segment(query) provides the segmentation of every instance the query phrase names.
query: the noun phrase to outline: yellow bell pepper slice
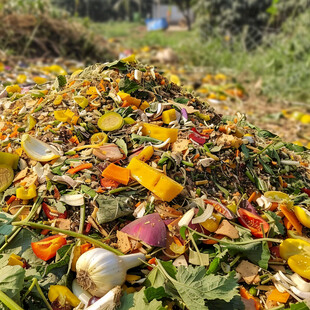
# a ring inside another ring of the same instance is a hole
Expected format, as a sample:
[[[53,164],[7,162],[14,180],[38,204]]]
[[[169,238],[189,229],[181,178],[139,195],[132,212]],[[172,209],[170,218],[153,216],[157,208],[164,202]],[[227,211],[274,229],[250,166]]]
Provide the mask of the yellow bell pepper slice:
[[[54,116],[56,120],[63,122],[70,122],[70,121],[75,114],[73,113],[75,112],[73,112],[68,109],[66,110],[60,110],[54,111]]]
[[[300,223],[306,227],[310,228],[310,212],[304,208],[300,206],[294,206],[294,212],[296,216],[300,222]]]
[[[176,120],[176,110],[174,109],[169,109],[171,110],[167,110],[162,113],[162,119],[164,123],[164,124],[168,124],[173,121]]]
[[[8,153],[4,152],[0,152],[0,165],[5,164],[3,165],[9,166],[14,169],[17,169],[19,160],[19,156],[16,154]]]
[[[131,177],[148,189],[151,190],[154,188],[158,181],[160,177],[161,173],[147,164],[143,162],[135,157],[133,158],[132,158],[127,168],[130,169],[131,173]]]
[[[37,189],[35,184],[31,184],[28,189],[24,189],[26,188],[22,186],[16,189],[16,197],[19,199],[28,200],[33,198],[37,196],[37,192],[36,189]]]
[[[147,101],[143,101],[140,106],[139,109],[143,111],[146,109],[150,106],[148,102]]]
[[[8,188],[11,184],[14,178],[14,172],[11,166],[0,164],[0,192],[2,192]]]
[[[15,84],[16,85],[11,85],[6,87],[6,91],[9,93],[17,93],[15,92],[20,93],[21,91],[21,89],[19,85]]]
[[[115,112],[107,112],[107,113],[101,116],[98,121],[98,127],[104,131],[113,131],[121,128],[123,124],[123,119],[121,115]]]
[[[176,182],[172,179],[135,157],[130,161],[130,162],[127,168],[130,169],[131,177],[137,181],[142,185],[151,191],[157,196],[161,199],[165,201],[170,201],[174,198],[183,190],[183,186]]]
[[[24,262],[21,261],[22,258],[19,256],[13,253],[12,253],[9,258],[8,261],[8,265],[10,266],[14,266],[18,265],[22,267],[24,267]]]
[[[310,280],[310,253],[308,254],[302,253],[304,254],[299,254],[291,256],[288,260],[288,264],[292,270],[302,277],[303,277]]]
[[[60,105],[63,99],[63,96],[61,95],[57,95],[53,102],[53,104],[57,106]]]
[[[83,109],[87,107],[89,103],[88,99],[83,96],[75,96],[74,99],[77,104],[82,108],[83,108]]]
[[[159,180],[155,186],[152,190],[153,193],[163,200],[169,202],[179,194],[180,194],[183,189],[183,186],[167,176],[163,174],[162,173]]]
[[[310,254],[310,243],[304,240],[300,239],[287,238],[280,244],[279,249],[281,258],[287,260],[292,256],[299,254],[306,253],[306,252]]]
[[[220,222],[222,218],[221,216],[213,212],[212,217],[201,223],[200,224],[207,230],[211,232],[215,232],[219,226]]]
[[[135,54],[133,54],[129,56],[121,59],[123,62],[134,63],[136,62],[136,59]]]
[[[18,84],[22,84],[27,80],[27,76],[24,74],[19,74],[16,79],[16,81]]]
[[[162,127],[152,124],[147,123],[143,123],[142,133],[145,137],[147,135],[151,137],[162,141],[166,141],[169,137],[170,139],[170,143],[176,142],[178,134],[178,129],[172,128],[166,128]]]
[[[63,308],[67,302],[68,303],[73,307],[77,307],[79,305],[80,301],[66,286],[58,285],[51,285],[49,289],[48,296],[50,302],[54,302],[55,300],[59,300],[58,301]]]
[[[138,159],[145,162],[146,161],[147,161],[152,157],[154,153],[154,149],[153,146],[149,146],[145,147],[137,156],[137,160]]]

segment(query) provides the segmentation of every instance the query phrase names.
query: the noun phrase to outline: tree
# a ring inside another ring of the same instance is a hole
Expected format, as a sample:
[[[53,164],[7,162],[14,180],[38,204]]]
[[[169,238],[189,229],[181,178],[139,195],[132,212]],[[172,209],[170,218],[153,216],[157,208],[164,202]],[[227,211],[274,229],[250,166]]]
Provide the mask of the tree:
[[[182,13],[186,21],[187,26],[188,30],[191,30],[192,24],[192,20],[193,14],[192,7],[195,5],[196,1],[197,0],[173,0],[173,1],[178,7]]]

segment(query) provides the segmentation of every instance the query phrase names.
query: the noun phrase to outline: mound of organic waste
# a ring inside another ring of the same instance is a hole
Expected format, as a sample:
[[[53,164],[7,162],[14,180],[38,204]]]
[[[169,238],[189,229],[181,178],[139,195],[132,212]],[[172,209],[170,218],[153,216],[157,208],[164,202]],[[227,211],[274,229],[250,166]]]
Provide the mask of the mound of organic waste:
[[[59,56],[91,62],[112,60],[115,56],[114,52],[110,49],[107,42],[102,36],[96,35],[85,28],[82,24],[64,19],[54,18],[45,14],[36,16],[28,14],[0,14],[0,23],[4,26],[0,34],[0,44],[2,48],[12,50],[15,55],[22,55],[32,57],[59,57]]]
[[[0,150],[0,190],[2,194],[0,220],[1,266],[0,283],[9,283],[1,287],[0,302],[11,305],[15,302],[25,308],[34,305],[41,309],[100,309],[108,305],[112,308],[127,309],[162,309],[166,306],[176,309],[260,309],[297,304],[305,309],[310,292],[309,249],[310,206],[309,153],[304,147],[285,142],[269,131],[260,129],[250,124],[242,114],[225,118],[218,114],[206,103],[199,100],[162,76],[152,67],[136,62],[135,57],[131,56],[118,61],[95,65],[75,72],[70,76],[59,75],[54,83],[24,89],[16,85],[7,86],[1,95]]]

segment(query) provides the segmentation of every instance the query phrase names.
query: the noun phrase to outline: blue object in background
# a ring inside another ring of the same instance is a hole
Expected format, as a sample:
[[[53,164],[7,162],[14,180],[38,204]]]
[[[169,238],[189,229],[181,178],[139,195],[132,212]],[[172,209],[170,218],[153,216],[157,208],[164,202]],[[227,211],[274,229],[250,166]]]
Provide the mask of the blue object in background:
[[[145,20],[147,28],[147,31],[150,31],[163,30],[168,28],[168,23],[166,19],[167,18],[157,18],[155,19],[147,19]]]

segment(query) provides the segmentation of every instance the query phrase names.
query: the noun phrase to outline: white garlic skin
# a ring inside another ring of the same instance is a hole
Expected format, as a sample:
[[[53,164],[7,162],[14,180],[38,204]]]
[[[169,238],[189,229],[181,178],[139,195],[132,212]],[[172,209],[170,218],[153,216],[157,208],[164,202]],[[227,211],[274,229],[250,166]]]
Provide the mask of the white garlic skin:
[[[97,248],[86,252],[80,256],[76,263],[77,279],[78,283],[93,296],[100,297],[104,296],[109,291],[116,286],[122,285],[125,281],[127,270],[142,264],[141,260],[145,260],[145,256],[141,253],[119,256],[107,250],[101,248]]]

